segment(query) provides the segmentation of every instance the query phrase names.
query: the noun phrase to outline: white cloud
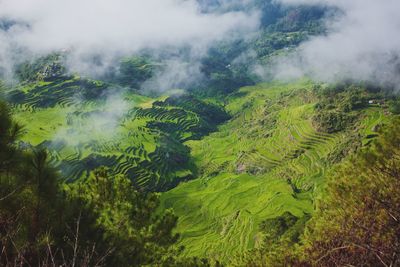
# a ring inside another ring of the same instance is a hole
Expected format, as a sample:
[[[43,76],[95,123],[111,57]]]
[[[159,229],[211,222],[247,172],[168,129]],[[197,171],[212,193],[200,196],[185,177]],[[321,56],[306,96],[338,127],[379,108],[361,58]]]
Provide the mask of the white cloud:
[[[66,49],[72,50],[78,55],[85,55],[89,53],[98,53],[109,57],[114,54],[118,55],[132,53],[144,48],[156,48],[168,46],[189,46],[196,51],[203,51],[212,42],[229,37],[232,31],[244,33],[256,29],[258,25],[258,16],[254,13],[252,14],[228,11],[224,13],[201,13],[199,4],[194,0],[53,0],[0,0],[0,18],[6,18],[13,21],[24,22],[28,27],[18,24],[9,30],[0,32],[0,40],[6,40],[6,45],[1,45],[0,55],[6,55],[10,52],[7,46],[18,47],[25,47],[27,51],[34,53],[46,53],[50,51]],[[6,60],[0,57],[1,65],[5,66]]]
[[[317,36],[301,45],[296,53],[282,59],[278,59],[277,78],[287,76],[285,70],[290,68],[290,72],[299,75],[308,75],[319,80],[331,82],[339,80],[348,79],[355,81],[366,81],[399,87],[400,81],[399,73],[400,45],[400,2],[396,0],[307,0],[279,0],[287,4],[319,4],[337,7],[344,12],[333,20],[326,21],[329,33],[325,36]]]
[[[90,142],[92,140],[111,140],[120,134],[119,127],[127,113],[134,104],[130,101],[125,100],[120,93],[108,95],[104,101],[98,105],[96,110],[89,112],[83,116],[81,112],[69,113],[70,123],[68,126],[62,127],[55,133],[53,140],[58,141],[63,141],[67,142],[69,146],[75,146]],[[76,98],[76,104],[84,108],[84,104],[81,99]]]

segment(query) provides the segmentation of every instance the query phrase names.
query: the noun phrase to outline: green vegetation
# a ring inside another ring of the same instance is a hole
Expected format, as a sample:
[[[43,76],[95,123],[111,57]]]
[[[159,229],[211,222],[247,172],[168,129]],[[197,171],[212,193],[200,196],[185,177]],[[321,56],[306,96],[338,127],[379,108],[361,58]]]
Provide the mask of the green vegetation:
[[[274,82],[245,87],[219,100],[213,98],[201,99],[185,92],[152,98],[119,89],[112,91],[115,97],[109,97],[110,87],[105,82],[87,80],[79,77],[71,77],[46,82],[40,81],[22,84],[11,95],[15,120],[24,125],[22,141],[16,142],[16,148],[26,150],[36,147],[48,148],[48,161],[60,171],[66,182],[73,182],[55,191],[59,195],[65,195],[68,203],[80,203],[91,212],[88,223],[97,234],[94,238],[119,249],[108,259],[108,263],[118,266],[126,265],[123,256],[131,254],[133,248],[137,256],[126,263],[135,265],[161,263],[170,265],[207,266],[210,260],[241,266],[246,262],[251,266],[262,265],[263,261],[271,265],[301,260],[299,254],[288,255],[282,252],[303,242],[303,233],[311,224],[324,188],[326,176],[338,164],[362,148],[368,146],[387,122],[393,101],[386,104],[387,97],[375,90],[361,86],[341,85],[333,86],[317,85],[307,80],[289,84]],[[103,91],[98,95],[77,97],[74,92],[90,91]],[[138,193],[151,191],[165,192],[160,195]],[[99,247],[99,254],[108,252],[108,247]],[[72,226],[79,213],[73,210]],[[223,103],[224,109],[217,105],[211,102]]]
[[[373,146],[347,161],[331,172],[327,179],[328,185],[324,198],[320,201],[318,210],[308,226],[304,239],[304,244],[301,248],[302,254],[301,259],[316,265],[327,265],[334,262],[336,265],[395,266],[399,264],[398,254],[399,232],[399,180],[399,157],[400,153],[399,124],[399,118],[391,122],[385,129]]]
[[[305,220],[315,210],[315,201],[320,195],[326,174],[332,166],[370,141],[376,134],[375,129],[387,120],[381,107],[366,104],[358,105],[358,98],[353,98],[355,88],[347,88],[340,92],[336,92],[334,97],[342,104],[342,98],[350,99],[348,103],[344,100],[345,107],[352,103],[352,109],[348,111],[354,118],[351,124],[331,132],[321,131],[315,125],[315,116],[328,100],[329,88],[318,87],[307,81],[294,84],[271,83],[249,87],[245,87],[227,98],[226,108],[233,118],[229,122],[219,127],[218,131],[198,141],[189,141],[185,143],[191,148],[194,162],[200,171],[198,179],[184,183],[162,195],[162,207],[174,209],[179,218],[177,231],[182,234],[181,244],[186,247],[185,255],[205,256],[226,261],[236,255],[253,248],[262,247],[266,235],[260,227],[267,219],[272,220],[288,214],[295,217],[299,224],[304,226]],[[298,225],[290,240],[297,240],[302,231]],[[372,93],[360,87],[361,95],[372,97]]]
[[[154,73],[156,65],[148,59],[144,57],[128,57],[122,59],[116,71],[110,75],[106,78],[111,82],[122,86],[136,89],[140,88],[141,84],[152,77]]]
[[[282,54],[286,54],[295,48],[302,42],[314,35],[320,34],[325,32],[324,18],[328,10],[327,8],[311,6],[302,6],[284,7],[275,1],[269,0],[256,1],[248,8],[254,8],[261,11],[261,30],[257,35],[247,40],[235,40],[219,42],[209,49],[208,54],[201,61],[201,71],[205,78],[198,84],[191,86],[191,91],[199,95],[203,96],[223,98],[228,94],[234,92],[241,87],[256,84],[260,80],[254,72],[254,67],[255,63],[267,67],[273,57]]]
[[[221,1],[199,0],[202,12],[219,12],[222,8],[232,11],[259,10],[261,17],[260,32],[242,39],[222,39],[209,47],[205,56],[198,58],[197,47],[192,52],[190,46],[146,49],[135,55],[114,58],[112,66],[103,64],[101,55],[88,56],[90,63],[106,71],[93,79],[69,72],[65,64],[69,51],[34,58],[13,67],[18,84],[13,86],[0,83],[1,94],[10,104],[0,103],[0,266],[173,266],[204,267],[217,266],[400,266],[399,166],[400,160],[400,98],[388,89],[360,83],[319,84],[307,79],[289,83],[274,81],[260,83],[257,66],[267,69],[277,56],[287,55],[312,36],[326,33],[325,18],[339,11],[329,7],[283,5],[273,0],[257,0],[231,5]],[[185,90],[176,89],[162,93],[155,91],[143,93],[144,88],[163,77],[171,59],[195,64],[201,78],[183,82]],[[9,31],[15,22],[0,19],[0,30]]]
[[[398,99],[395,99],[391,100],[389,104],[390,106],[390,112],[392,112],[394,114],[399,115],[400,113],[400,99],[396,98]]]
[[[47,151],[39,149],[18,149],[16,143],[21,132],[21,127],[11,120],[9,107],[2,102],[0,106],[0,195],[0,243],[1,249],[0,264],[4,266],[156,266],[208,266],[207,260],[196,258],[177,258],[182,249],[172,247],[179,235],[171,233],[176,224],[177,219],[171,211],[155,214],[159,204],[159,195],[154,193],[144,193],[136,191],[128,179],[124,175],[111,176],[106,168],[101,168],[92,172],[88,180],[70,184],[62,184],[56,169],[49,163]]]
[[[369,93],[364,89],[351,86],[343,90],[340,85],[335,87],[329,88],[322,91],[320,96],[323,100],[316,105],[317,114],[313,118],[315,124],[318,129],[323,132],[330,133],[341,131],[345,129],[356,120],[357,115],[359,115],[358,110],[362,109],[368,106],[368,100],[373,98],[376,95]]]
[[[41,81],[50,81],[61,77],[66,74],[66,69],[63,64],[63,59],[62,55],[58,54],[52,54],[47,56],[39,58],[30,62],[25,62],[17,66],[15,73],[17,77],[20,81],[30,82]]]
[[[287,214],[274,221],[268,221],[269,225],[278,224],[277,230],[280,237],[279,243],[271,247],[267,239],[262,248],[253,251],[240,261],[239,266],[343,266],[347,265],[360,266],[395,266],[399,264],[398,252],[399,210],[399,134],[399,118],[391,120],[385,130],[380,130],[380,135],[373,145],[366,148],[356,155],[352,156],[341,164],[331,170],[327,175],[327,182],[322,197],[317,202],[317,209],[313,216],[306,225],[304,232],[294,246],[291,238],[293,229],[297,223],[293,216]],[[296,232],[303,233],[302,229]],[[276,235],[277,231],[272,233]]]
[[[215,47],[210,49],[208,54],[202,61],[201,70],[205,77],[205,81],[204,81],[200,91],[198,94],[216,96],[224,96],[229,93],[230,93],[243,86],[254,83],[249,64],[242,61],[237,63],[233,62],[245,52],[249,45],[241,41],[233,43],[222,43]]]
[[[220,108],[214,105],[200,100],[190,95],[167,96],[154,99],[123,90],[110,89],[106,83],[75,77],[68,80],[57,80],[50,82],[37,82],[23,85],[9,94],[13,105],[15,119],[26,127],[26,133],[20,145],[24,147],[32,145],[49,149],[51,160],[62,172],[64,177],[70,181],[88,177],[91,171],[101,166],[109,167],[112,175],[122,174],[128,176],[138,188],[156,191],[164,191],[177,185],[180,181],[193,178],[196,171],[195,167],[189,162],[190,150],[182,143],[188,140],[198,139],[216,129],[216,125],[228,119],[228,115]]]

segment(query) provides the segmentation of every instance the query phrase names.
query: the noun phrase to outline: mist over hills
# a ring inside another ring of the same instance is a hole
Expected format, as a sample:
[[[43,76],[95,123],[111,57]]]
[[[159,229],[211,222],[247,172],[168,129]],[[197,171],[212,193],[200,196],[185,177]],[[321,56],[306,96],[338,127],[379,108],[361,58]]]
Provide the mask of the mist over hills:
[[[185,1],[184,5],[171,1],[160,4],[156,1],[144,5],[138,2],[122,0],[111,8],[107,2],[100,2],[94,7],[87,3],[75,3],[64,1],[57,3],[43,1],[33,4],[29,1],[23,5],[10,1],[2,1],[2,53],[2,72],[10,78],[16,65],[29,58],[54,52],[67,52],[66,65],[70,71],[97,77],[114,69],[120,59],[125,56],[147,53],[167,66],[159,74],[161,81],[153,81],[153,87],[190,87],[191,83],[203,79],[202,62],[209,53],[217,49],[227,66],[238,61],[249,67],[249,72],[262,80],[278,77],[287,79],[306,75],[322,81],[361,80],[394,87],[398,53],[397,37],[381,42],[383,36],[396,36],[396,16],[386,15],[399,7],[394,0],[382,5],[357,1],[347,4],[340,1],[316,1],[312,2],[296,1]],[[272,64],[258,64],[277,49],[295,50],[285,57],[272,55]],[[78,19],[72,21],[64,14],[74,14]],[[122,10],[137,10],[133,14]],[[371,17],[379,17],[377,24]],[[145,18],[139,14],[152,14]],[[59,10],[65,10],[61,15],[57,15]],[[174,70],[180,68],[179,75]]]
[[[323,19],[326,9],[321,7],[287,7],[277,3],[266,1],[217,1],[212,3],[187,1],[187,5],[180,6],[171,2],[167,4],[159,17],[150,23],[131,14],[122,15],[116,11],[112,14],[118,14],[117,20],[103,14],[92,15],[97,18],[109,18],[112,22],[102,21],[108,26],[101,26],[96,20],[79,22],[83,27],[72,25],[69,18],[53,17],[52,8],[62,10],[74,6],[71,2],[65,6],[56,7],[41,1],[42,9],[35,3],[35,9],[30,9],[28,3],[24,10],[4,1],[1,15],[9,25],[2,32],[3,45],[2,52],[3,73],[10,79],[15,78],[14,71],[17,66],[26,61],[47,53],[64,53],[63,63],[67,72],[74,72],[94,78],[118,74],[121,58],[134,54],[145,57],[159,66],[144,85],[152,90],[166,90],[172,88],[180,88],[189,89],[195,87],[209,88],[198,83],[213,83],[212,74],[226,81],[216,87],[225,87],[229,90],[257,81],[269,78],[259,65],[260,61],[270,57],[276,51],[295,47],[311,35],[321,33],[323,29]],[[173,14],[178,18],[174,11],[184,12],[185,22],[163,23],[163,18],[170,21],[168,16]],[[82,4],[78,12],[96,14],[96,10]],[[119,4],[127,10],[134,7],[134,1],[128,4],[123,1]],[[152,29],[147,29],[143,26],[131,29],[130,25],[159,25]],[[125,16],[138,21],[117,22]],[[107,10],[105,2],[98,6]],[[187,18],[193,18],[193,24],[187,22]],[[141,9],[150,7],[140,5]],[[22,18],[26,11],[29,15]],[[87,27],[96,27],[95,31]],[[46,40],[44,46],[40,40]],[[52,25],[48,30],[45,25]],[[180,25],[187,25],[184,30]],[[168,28],[157,28],[161,25]],[[270,31],[276,34],[270,36]],[[305,24],[314,24],[309,27]]]
[[[398,94],[399,78],[399,3],[395,0],[376,1],[372,0],[146,0],[36,0],[0,0],[0,185],[0,266],[310,266],[396,266],[400,264],[399,233],[399,130],[400,98]]]

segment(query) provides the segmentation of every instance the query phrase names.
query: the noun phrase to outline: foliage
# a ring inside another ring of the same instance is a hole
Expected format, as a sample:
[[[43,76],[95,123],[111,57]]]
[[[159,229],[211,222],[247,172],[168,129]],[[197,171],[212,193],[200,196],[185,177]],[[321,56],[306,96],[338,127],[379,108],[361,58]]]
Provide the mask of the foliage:
[[[37,230],[42,245],[31,245],[41,254],[63,252],[69,260],[76,256],[82,262],[87,261],[89,248],[95,246],[94,259],[104,258],[103,263],[110,265],[124,265],[205,266],[212,265],[210,261],[199,258],[184,258],[188,256],[210,257],[223,260],[237,252],[242,252],[249,248],[259,247],[244,258],[251,265],[260,262],[275,262],[286,263],[292,256],[287,253],[297,242],[308,217],[303,215],[312,212],[313,206],[312,202],[323,179],[322,175],[335,163],[352,152],[345,150],[353,140],[363,141],[383,119],[381,109],[364,104],[370,95],[362,90],[354,94],[342,89],[331,91],[312,90],[313,84],[305,81],[297,84],[267,84],[244,88],[228,97],[225,102],[229,115],[221,108],[187,94],[154,100],[145,98],[129,111],[123,123],[135,126],[127,136],[130,147],[134,141],[145,145],[150,141],[154,146],[147,148],[148,154],[133,150],[124,150],[123,155],[134,153],[142,157],[142,161],[131,169],[140,174],[145,170],[160,171],[154,180],[162,184],[166,170],[175,170],[176,175],[183,177],[188,174],[181,167],[195,164],[192,169],[198,168],[201,178],[189,183],[184,183],[159,197],[155,193],[142,193],[143,184],[132,182],[115,170],[133,166],[130,160],[122,165],[115,164],[116,169],[100,169],[88,175],[88,180],[82,180],[68,186],[65,192],[59,189],[50,190],[48,194],[58,201],[44,201],[47,194],[39,194],[42,203],[51,202],[52,206],[43,205],[39,214],[49,212],[48,218],[56,217],[57,227],[39,219],[42,229]],[[342,131],[331,134],[317,132],[311,120],[320,110],[333,111],[337,110],[353,115],[360,136]],[[78,163],[96,169],[105,157],[99,153],[89,155],[83,150],[78,154],[88,157]],[[60,241],[67,237],[68,244],[74,244],[79,221],[78,255]],[[178,232],[184,232],[178,245],[185,245],[185,251],[174,245],[178,240],[174,230],[176,223]],[[47,120],[42,127],[49,128],[63,120]],[[70,151],[67,145],[54,142],[49,147],[60,146],[62,151]],[[91,110],[86,109],[75,115],[90,118]],[[37,116],[52,109],[40,109],[29,114]],[[169,211],[170,206],[174,208],[181,221]],[[215,130],[219,131],[198,141],[194,141]],[[39,125],[30,123],[28,133]],[[229,118],[233,119],[218,128],[216,124],[225,122]],[[168,181],[168,185],[177,186],[176,180]],[[147,134],[142,138],[134,137],[140,132]],[[19,237],[21,244],[29,244],[24,238]],[[112,150],[104,154],[116,158]],[[214,255],[204,253],[201,249],[213,251]],[[160,191],[165,188],[149,183]],[[120,137],[112,137],[117,142],[121,145]],[[134,98],[133,94],[127,94],[127,99]],[[134,116],[135,120],[130,121],[128,116]],[[284,149],[278,144],[288,144]],[[64,211],[63,215],[57,215],[60,210]],[[264,224],[265,228],[256,228]],[[29,225],[33,225],[28,217]]]
[[[301,249],[301,261],[314,266],[328,266],[332,265],[339,266],[351,265],[364,266],[395,266],[399,264],[399,236],[400,231],[399,218],[400,203],[399,194],[400,182],[399,171],[400,152],[399,119],[395,119],[381,134],[374,146],[353,157],[332,172],[328,180],[327,194],[319,204],[319,209],[308,226],[305,236],[304,244]]]
[[[389,108],[390,112],[391,112],[396,115],[399,115],[400,113],[400,99],[396,99],[392,100],[389,104]]]
[[[240,60],[241,56],[245,55],[248,45],[242,41],[236,41],[231,43],[221,43],[209,49],[207,56],[202,59],[201,64],[201,71],[204,76],[204,80],[201,86],[201,93],[206,93],[209,95],[225,95],[243,86],[253,84],[254,82],[250,69],[250,65],[246,59]]]
[[[259,227],[267,218],[274,219],[287,212],[298,218],[303,218],[304,214],[313,214],[314,202],[321,192],[326,173],[336,164],[371,141],[377,133],[372,130],[387,120],[384,110],[378,106],[370,105],[351,111],[355,118],[354,123],[344,131],[329,134],[317,131],[312,119],[318,113],[314,106],[323,100],[323,96],[319,95],[322,89],[313,90],[315,84],[306,80],[290,84],[275,82],[242,88],[225,99],[225,107],[232,118],[218,127],[217,131],[199,140],[192,140],[185,143],[191,150],[191,157],[198,170],[198,179],[179,184],[176,188],[162,194],[161,209],[173,208],[178,217],[177,231],[183,235],[179,243],[185,246],[184,255],[209,257],[230,263],[232,256],[262,246],[265,234]],[[275,242],[264,247],[282,247],[280,252],[270,252],[278,255],[290,249]],[[268,252],[258,252],[264,255]]]
[[[66,74],[66,69],[62,62],[62,55],[58,54],[52,54],[36,59],[31,62],[26,62],[19,64],[16,68],[15,73],[17,77],[21,81],[25,82],[46,81],[50,81],[61,77]]]
[[[348,138],[345,139],[337,145],[337,146],[332,152],[328,154],[327,159],[329,162],[334,163],[338,163],[340,162],[348,156],[353,154],[360,150],[363,144],[362,143],[362,137],[358,134],[349,134]]]
[[[289,212],[285,212],[284,214],[275,218],[265,220],[260,226],[261,230],[265,233],[265,241],[267,245],[271,245],[280,239],[287,239],[293,243],[297,243],[302,232],[302,228],[304,228],[306,222],[311,216],[307,214],[299,218],[293,215]]]
[[[51,108],[61,103],[68,106],[78,102],[79,104],[79,100],[85,101],[104,98],[109,85],[103,82],[78,77],[74,76],[75,77],[60,77],[45,81],[38,81],[25,84],[23,83],[13,90],[9,92],[8,97],[12,104],[27,105],[28,109],[45,108]]]
[[[101,78],[106,82],[66,75],[62,55],[54,54],[18,65],[15,72],[22,83],[10,95],[16,116],[26,124],[24,142],[18,140],[23,129],[10,118],[10,108],[0,102],[0,243],[2,250],[0,265],[65,266],[220,266],[219,259],[237,266],[327,266],[336,265],[399,266],[399,196],[398,167],[400,141],[396,134],[400,129],[397,120],[374,147],[337,168],[333,167],[372,142],[387,118],[386,104],[379,91],[369,90],[368,86],[337,85],[313,90],[309,81],[292,84],[272,83],[243,88],[256,83],[253,66],[289,52],[311,36],[325,32],[324,18],[332,9],[307,5],[286,7],[272,0],[256,0],[246,8],[261,10],[261,34],[244,41],[231,40],[216,44],[200,62],[200,70],[204,79],[192,85],[192,91],[199,96],[213,97],[205,100],[186,94],[155,98],[141,96],[123,88],[137,89],[163,69],[145,56],[134,56],[122,59],[118,67]],[[102,104],[115,86],[129,107],[121,116],[112,114],[112,121],[97,129],[90,124],[108,115]],[[328,172],[331,172],[325,200],[317,201]],[[393,97],[388,109],[394,114],[400,113],[399,101]],[[68,180],[75,183],[62,184],[59,172]],[[0,23],[0,28],[8,29],[13,22]],[[224,108],[209,103],[224,102]],[[310,217],[317,206],[317,212],[308,224]],[[160,195],[152,192],[171,190]],[[217,6],[224,1],[214,1]]]
[[[94,171],[93,175],[86,181],[69,185],[68,190],[69,197],[73,199],[77,198],[90,207],[97,214],[96,227],[103,229],[103,241],[113,248],[108,260],[106,260],[107,265],[118,266],[137,266],[151,264],[158,264],[164,256],[168,254],[169,247],[177,241],[178,235],[171,233],[176,224],[177,218],[173,215],[172,211],[167,211],[160,215],[155,215],[155,211],[159,204],[158,196],[153,193],[144,194],[139,192],[134,189],[129,179],[121,175],[113,177],[109,176],[108,172],[105,168],[101,168]]]
[[[69,236],[62,221],[65,204],[60,195],[57,172],[48,164],[48,157],[46,151],[38,150],[31,152],[18,150],[16,143],[20,127],[11,120],[9,110],[5,104],[1,102],[0,117],[1,132],[0,141],[1,167],[0,172],[0,243],[2,250],[0,261],[3,266],[15,266],[18,261],[22,264],[39,265],[43,263],[50,252],[54,243],[61,244],[63,238]],[[56,237],[52,234],[63,232],[63,234]],[[67,249],[64,254],[68,254]]]
[[[313,120],[319,130],[328,133],[332,133],[344,130],[352,123],[356,120],[354,111],[367,107],[369,98],[374,96],[364,88],[353,86],[343,88],[340,86],[334,86],[321,90],[320,91],[320,101],[315,106],[317,113],[313,118]]]
[[[154,73],[154,65],[145,57],[136,56],[134,57],[130,57],[122,59],[117,70],[112,79],[112,81],[120,85],[132,88],[139,89],[142,83],[152,77]]]
[[[283,9],[282,14],[272,25],[268,25],[268,29],[273,32],[288,32],[303,31],[307,31],[311,34],[318,34],[323,33],[324,29],[323,19],[327,12],[328,8],[316,6],[295,6],[295,7]]]
[[[159,196],[153,193],[143,193],[135,190],[130,181],[122,175],[112,177],[104,167],[94,171],[87,181],[66,185],[61,184],[57,170],[49,164],[48,152],[40,149],[32,152],[18,148],[16,144],[20,127],[13,122],[6,104],[0,103],[0,156],[2,160],[0,168],[0,244],[2,252],[0,256],[0,265],[5,266],[142,266],[183,266],[209,266],[207,260],[191,258],[187,259],[178,257],[182,249],[173,249],[173,245],[179,236],[173,232],[178,218],[170,211],[158,212]]]
[[[110,90],[109,84],[101,81],[74,77],[67,80],[60,80],[44,83],[38,83],[22,86],[9,94],[16,120],[24,124],[27,132],[22,139],[21,146],[40,146],[49,149],[51,159],[57,164],[64,178],[72,181],[87,177],[91,171],[101,166],[108,166],[113,174],[124,174],[137,186],[143,189],[154,191],[164,191],[173,187],[181,181],[193,178],[195,170],[189,162],[189,150],[183,143],[189,140],[198,139],[217,129],[217,125],[230,118],[223,108],[199,99],[189,94],[173,95],[169,97],[150,98],[131,92],[112,91],[119,97],[108,97]]]
[[[227,94],[231,93],[244,86],[254,85],[260,78],[255,74],[254,67],[258,64],[263,65],[268,64],[270,58],[280,53],[285,53],[294,48],[311,36],[323,33],[325,30],[323,19],[328,12],[329,8],[304,5],[305,6],[296,6],[286,7],[274,1],[268,0],[266,1],[255,1],[248,4],[247,8],[260,10],[261,16],[261,28],[259,34],[246,40],[239,40],[235,39],[218,43],[209,49],[208,53],[201,61],[201,71],[204,76],[200,84],[193,86],[195,92],[201,95],[223,97]]]
[[[289,265],[290,259],[296,244],[298,243],[307,223],[312,216],[309,214],[304,214],[299,218],[287,212],[275,218],[266,220],[261,224],[261,229],[265,234],[265,240],[261,247],[250,251],[241,257],[238,257],[231,262],[235,266],[285,266]]]
[[[283,49],[287,49],[292,48],[298,45],[307,38],[307,34],[303,32],[293,32],[288,33],[276,32],[263,31],[261,35],[253,44],[253,45],[258,57],[261,58],[272,55],[277,51]]]
[[[354,119],[354,118],[343,112],[338,111],[334,110],[331,110],[327,111],[321,111],[313,117],[314,122],[318,125],[318,127],[321,131],[329,133],[333,133],[338,132],[345,129]]]

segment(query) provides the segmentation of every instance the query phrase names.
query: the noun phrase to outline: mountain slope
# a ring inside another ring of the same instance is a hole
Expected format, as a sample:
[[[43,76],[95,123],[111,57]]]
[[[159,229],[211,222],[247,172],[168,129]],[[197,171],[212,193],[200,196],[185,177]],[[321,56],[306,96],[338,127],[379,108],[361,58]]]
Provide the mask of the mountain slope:
[[[162,204],[164,208],[173,208],[179,217],[178,232],[182,233],[181,244],[185,246],[187,255],[205,256],[221,260],[228,260],[237,253],[242,253],[261,244],[264,238],[259,227],[264,220],[278,217],[287,211],[299,218],[314,212],[314,198],[318,197],[324,181],[324,175],[330,167],[373,137],[373,129],[387,119],[381,106],[369,106],[349,112],[357,118],[343,130],[332,133],[324,133],[316,130],[315,116],[315,106],[320,100],[317,87],[312,82],[302,81],[294,84],[272,83],[243,88],[228,98],[226,108],[232,117],[230,121],[219,127],[219,131],[198,141],[190,141],[186,143],[192,150],[193,160],[200,172],[199,179],[184,183],[162,195]]]

